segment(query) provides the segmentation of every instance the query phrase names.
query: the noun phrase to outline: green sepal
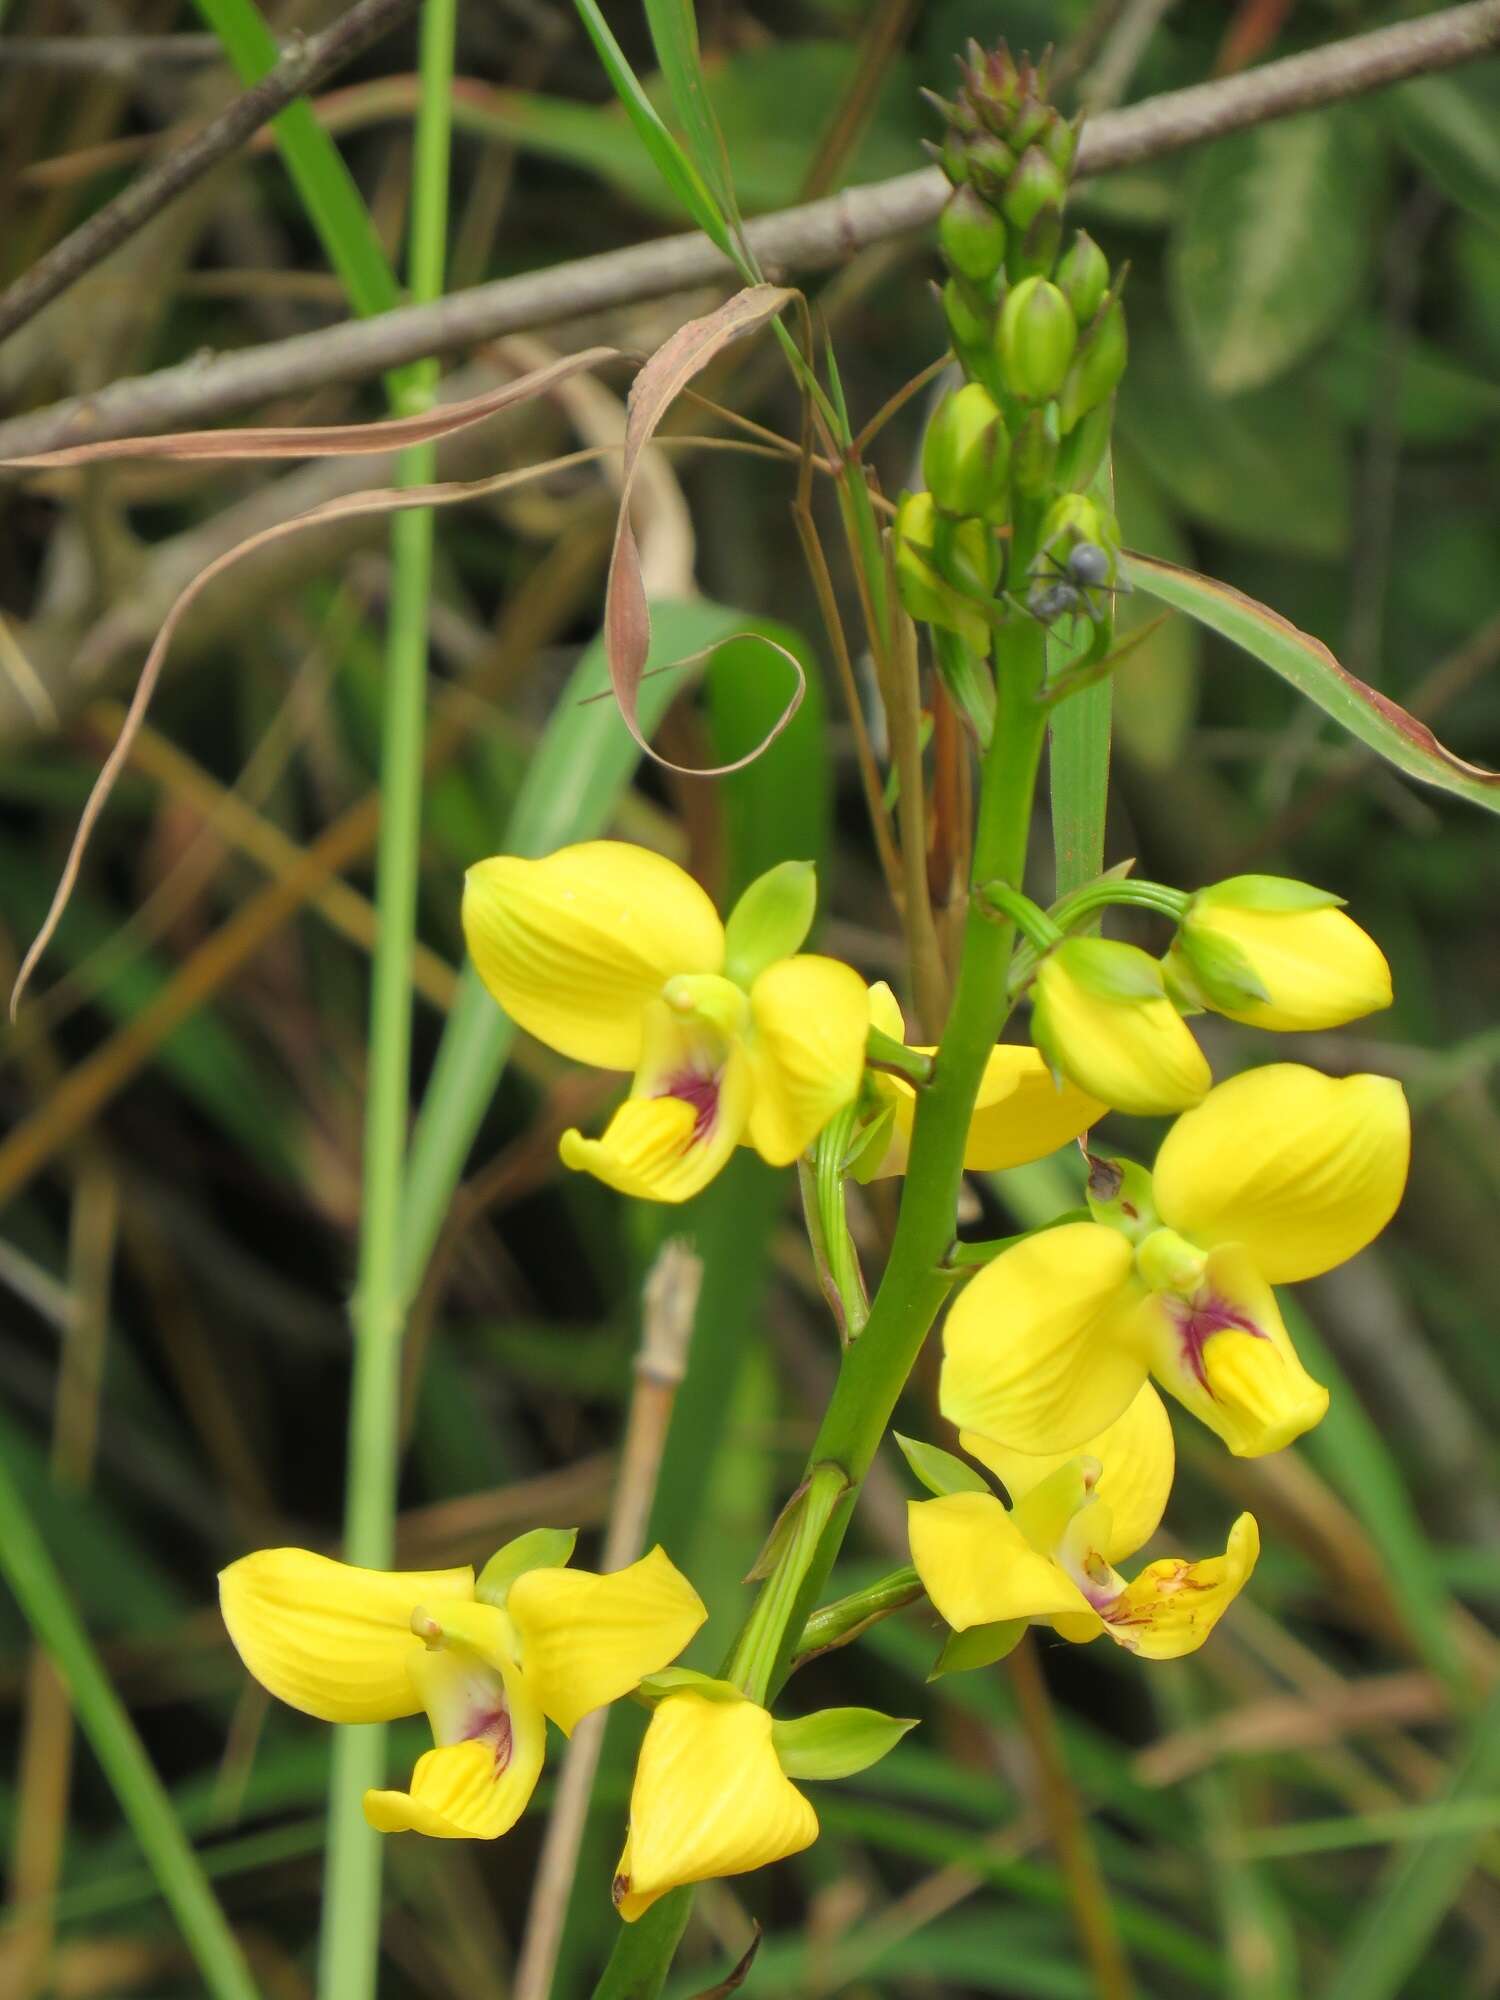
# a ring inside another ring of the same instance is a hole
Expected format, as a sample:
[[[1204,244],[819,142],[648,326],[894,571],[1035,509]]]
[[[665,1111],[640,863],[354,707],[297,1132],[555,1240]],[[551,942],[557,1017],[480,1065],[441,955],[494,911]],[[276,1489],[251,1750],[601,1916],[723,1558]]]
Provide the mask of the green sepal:
[[[1069,977],[1083,990],[1099,998],[1124,1002],[1155,1000],[1166,995],[1161,966],[1142,949],[1119,941],[1088,937],[1072,937],[1056,948],[1055,957],[1065,966]]]
[[[1248,1003],[1265,1002],[1270,996],[1246,954],[1236,942],[1209,929],[1194,928],[1189,915],[1172,949],[1188,966],[1192,983],[1211,1007],[1229,1011],[1241,1009]]]
[[[853,1707],[824,1710],[802,1718],[773,1721],[772,1740],[780,1766],[789,1779],[834,1780],[857,1774],[881,1760],[916,1723],[916,1719],[893,1718],[871,1709]]]
[[[537,1528],[510,1541],[492,1555],[476,1579],[475,1594],[480,1601],[503,1608],[510,1588],[520,1575],[533,1569],[565,1567],[570,1561],[577,1539],[577,1530]]]
[[[798,952],[811,930],[817,899],[816,871],[813,862],[790,860],[778,864],[752,881],[740,896],[726,922],[724,976],[746,989],[767,966]]]
[[[940,1498],[963,1492],[989,1495],[990,1489],[984,1478],[956,1456],[938,1447],[891,1432],[915,1477],[931,1492]]]
[[[1193,976],[1192,969],[1175,942],[1160,961],[1166,992],[1176,1010],[1185,1017],[1201,1016],[1207,1009],[1207,1001]]]
[[[1248,874],[1224,879],[1198,892],[1193,899],[1193,906],[1206,908],[1218,906],[1270,913],[1289,913],[1344,906],[1346,899],[1294,879],[1267,875]]]
[[[1134,1244],[1159,1227],[1151,1174],[1144,1166],[1123,1157],[1087,1154],[1089,1173],[1085,1197],[1093,1220],[1120,1232]]]
[[[927,1677],[930,1682],[951,1673],[978,1669],[1000,1662],[1012,1652],[1026,1631],[1029,1620],[1018,1619],[975,1626],[961,1632],[950,1633]]]
[[[637,1699],[648,1706],[654,1706],[670,1695],[686,1691],[695,1693],[707,1700],[728,1704],[748,1699],[743,1691],[730,1682],[681,1667],[668,1667],[642,1679],[634,1692]]]

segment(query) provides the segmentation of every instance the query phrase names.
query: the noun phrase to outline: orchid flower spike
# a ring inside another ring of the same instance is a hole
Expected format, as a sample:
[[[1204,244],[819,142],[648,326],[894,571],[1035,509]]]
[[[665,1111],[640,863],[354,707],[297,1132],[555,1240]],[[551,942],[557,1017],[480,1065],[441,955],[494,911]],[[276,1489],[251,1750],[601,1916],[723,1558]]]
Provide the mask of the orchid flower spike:
[[[1001,1043],[990,1053],[979,1089],[965,1147],[964,1166],[969,1171],[1003,1171],[1047,1156],[1078,1137],[1105,1114],[1107,1106],[1065,1079],[1054,1077],[1042,1055],[1034,1047]],[[858,1176],[868,1180],[905,1172],[916,1107],[916,1093],[905,1079],[872,1071],[871,1088],[888,1120],[885,1141],[875,1161]],[[880,981],[870,987],[870,1024],[895,1040],[905,1041],[905,1025],[898,1002],[888,985]]]
[[[262,1551],[233,1562],[220,1576],[221,1607],[228,1633],[248,1670],[270,1693],[305,1713],[333,1723],[377,1722],[427,1712],[437,1746],[418,1758],[408,1790],[371,1790],[365,1794],[365,1816],[380,1832],[414,1831],[440,1838],[494,1838],[510,1829],[525,1808],[542,1769],[548,1717],[568,1735],[582,1716],[630,1692],[642,1678],[674,1660],[707,1616],[696,1593],[659,1547],[626,1569],[599,1576],[556,1566],[571,1553],[572,1536],[544,1529],[499,1552],[476,1582],[472,1567],[413,1573],[360,1569],[296,1547]],[[545,1559],[516,1571],[529,1548]]]
[[[1332,1079],[1297,1064],[1252,1070],[1221,1084],[1172,1126],[1149,1178],[1138,1168],[1115,1169],[1116,1186],[1089,1198],[1097,1220],[1045,1229],[1004,1252],[979,1272],[956,1302],[946,1323],[939,1403],[948,1420],[1001,1446],[1036,1454],[1075,1450],[1124,1413],[1150,1374],[1242,1457],[1276,1451],[1321,1421],[1329,1396],[1303,1369],[1282,1321],[1271,1286],[1329,1272],[1373,1241],[1395,1212],[1406,1181],[1410,1139],[1409,1110],[1398,1082],[1369,1074]]]
[[[705,891],[678,865],[648,850],[615,841],[591,841],[559,850],[541,861],[498,855],[467,871],[463,924],[475,966],[492,995],[520,1027],[551,1048],[582,1063],[635,1073],[631,1091],[599,1140],[571,1130],[561,1139],[561,1159],[627,1194],[676,1203],[695,1195],[721,1170],[738,1143],[748,1143],[772,1166],[791,1164],[860,1088],[868,1023],[865,982],[840,961],[798,951],[811,925],[816,891],[811,864],[787,862],[749,886],[725,928]]]
[[[964,1432],[962,1445],[1001,1477],[1014,1499],[1009,1510],[991,1493],[962,1491],[908,1504],[908,1524],[913,1563],[933,1605],[955,1632],[1018,1621],[1048,1624],[1065,1640],[1081,1644],[1105,1634],[1126,1649],[1148,1659],[1175,1659],[1197,1649],[1246,1583],[1257,1561],[1260,1540],[1254,1517],[1243,1513],[1232,1526],[1224,1555],[1196,1562],[1175,1558],[1153,1561],[1129,1583],[1115,1569],[1156,1532],[1170,1491],[1175,1461],[1170,1423],[1156,1391],[1146,1383],[1119,1418],[1074,1453],[1028,1457]]]

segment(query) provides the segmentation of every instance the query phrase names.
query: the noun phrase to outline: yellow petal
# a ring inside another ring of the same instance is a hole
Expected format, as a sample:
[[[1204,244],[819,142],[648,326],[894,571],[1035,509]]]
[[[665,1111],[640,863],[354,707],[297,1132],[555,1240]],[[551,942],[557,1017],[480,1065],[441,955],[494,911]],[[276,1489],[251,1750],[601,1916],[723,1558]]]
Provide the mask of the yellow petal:
[[[562,1054],[600,1067],[634,1070],[640,1057],[643,1007],[674,974],[719,972],[724,954],[723,928],[710,899],[685,871],[660,855],[623,843],[595,840],[562,849],[540,861],[497,855],[467,871],[462,918],[471,956],[486,986],[519,1027]]]
[[[324,1721],[347,1723],[382,1721],[416,1713],[421,1706],[408,1677],[408,1662],[423,1649],[409,1626],[416,1605],[473,1599],[473,1570],[468,1567],[426,1572],[380,1572],[350,1566],[306,1550],[283,1548],[257,1552],[230,1564],[219,1577],[222,1614],[231,1639],[250,1673],[277,1698]]]
[[[1269,996],[1265,1001],[1248,1001],[1235,1009],[1212,1003],[1216,1012],[1263,1029],[1289,1031],[1330,1029],[1392,1005],[1390,966],[1374,941],[1342,911],[1334,908],[1288,911],[1250,909],[1204,899],[1191,912],[1187,929],[1223,939],[1239,949]]]
[[[1107,1107],[1065,1079],[1059,1085],[1038,1049],[1002,1043],[992,1051],[981,1082],[965,1146],[964,1167],[971,1172],[1003,1171],[1045,1157],[1077,1137],[1105,1114]],[[915,1111],[915,1092],[900,1078],[884,1077],[894,1096],[896,1131],[883,1173],[904,1172]]]
[[[1049,1618],[1059,1614],[1084,1617],[1091,1611],[1087,1599],[1055,1561],[1035,1550],[999,1500],[987,1494],[959,1493],[908,1504],[908,1527],[912,1561],[934,1607],[954,1630],[1013,1619]]]
[[[1330,1270],[1366,1246],[1392,1218],[1404,1188],[1411,1145],[1409,1112],[1399,1083],[1373,1074],[1333,1078],[1301,1065],[1277,1064],[1243,1073],[1217,1086],[1202,1105],[1178,1119],[1160,1149],[1152,1180],[1162,1221],[1205,1249],[1231,1241],[1243,1244],[1266,1279],[1273,1284],[1296,1281]]]
[[[1250,1577],[1259,1554],[1259,1532],[1254,1517],[1243,1513],[1232,1527],[1224,1556],[1193,1563],[1182,1559],[1166,1559],[1149,1564],[1104,1614],[1106,1631],[1121,1645],[1147,1659],[1174,1659],[1197,1650]]]
[[[1160,1383],[1223,1440],[1235,1456],[1258,1456],[1281,1449],[1320,1422],[1329,1405],[1328,1391],[1307,1374],[1286,1331],[1272,1291],[1243,1247],[1231,1244],[1209,1253],[1201,1282],[1190,1298],[1158,1293],[1141,1317],[1149,1339],[1152,1372]]]
[[[1046,1230],[1003,1253],[971,1279],[947,1317],[939,1395],[942,1413],[950,1422],[1021,1451],[1071,1453],[1122,1415],[1145,1381],[1148,1368],[1131,1319],[1144,1294],[1133,1274],[1131,1246],[1115,1230],[1092,1223],[1074,1223]]]
[[[363,1799],[366,1820],[380,1833],[414,1831],[431,1837],[493,1839],[509,1830],[520,1817],[533,1792],[542,1767],[546,1726],[538,1710],[525,1728],[514,1715],[515,1727],[508,1758],[501,1764],[489,1742],[470,1740],[437,1747],[421,1756],[414,1768],[410,1790],[385,1789],[367,1791]]]
[[[590,1173],[626,1195],[677,1204],[700,1192],[724,1166],[744,1133],[754,1087],[752,1067],[744,1048],[737,1044],[727,1050],[717,1076],[684,1072],[674,1080],[678,1090],[692,1095],[631,1096],[618,1108],[601,1138],[592,1141],[573,1129],[563,1135],[558,1152],[565,1166]]]
[[[1138,948],[1101,939],[1071,938],[1042,959],[1037,971],[1033,1002],[1033,1037],[1050,1062],[1087,1095],[1120,1111],[1147,1116],[1178,1111],[1201,1100],[1212,1082],[1210,1069],[1189,1028],[1161,989],[1160,969]],[[1156,992],[1119,997],[1101,991],[1084,978],[1095,950],[1108,953],[1129,971],[1138,971],[1142,986],[1155,983]]]
[[[787,1165],[799,1157],[835,1113],[855,1097],[861,1081],[869,1022],[869,1000],[865,984],[851,968],[827,957],[805,954],[778,961],[761,974],[751,987],[752,1041],[755,1081],[748,1126],[751,1144],[771,1166]]]
[[[545,1712],[567,1735],[583,1715],[630,1692],[642,1678],[674,1661],[704,1621],[707,1612],[696,1592],[659,1547],[625,1569],[601,1575],[567,1569],[543,1568],[524,1572],[511,1587],[505,1606],[518,1634],[522,1671]]]
[[[1104,1541],[1103,1555],[1114,1565],[1139,1549],[1157,1529],[1169,1498],[1175,1467],[1175,1449],[1170,1420],[1158,1392],[1147,1382],[1117,1421],[1072,1451],[1041,1455],[1023,1454],[970,1431],[961,1433],[961,1447],[994,1472],[1017,1504],[1053,1473],[1077,1457],[1097,1459],[1101,1469],[1093,1490],[1110,1511],[1111,1531]]]
[[[906,1030],[904,1018],[899,1004],[889,984],[884,981],[872,982],[869,988],[869,1025],[894,1040],[904,1042]]]
[[[803,1851],[817,1838],[818,1822],[812,1806],[784,1775],[775,1754],[770,1713],[752,1702],[712,1701],[686,1690],[666,1697],[655,1709],[642,1746],[631,1797],[629,1831],[615,1881],[615,1902],[624,1920],[633,1922],[664,1893],[681,1885],[746,1872]]]

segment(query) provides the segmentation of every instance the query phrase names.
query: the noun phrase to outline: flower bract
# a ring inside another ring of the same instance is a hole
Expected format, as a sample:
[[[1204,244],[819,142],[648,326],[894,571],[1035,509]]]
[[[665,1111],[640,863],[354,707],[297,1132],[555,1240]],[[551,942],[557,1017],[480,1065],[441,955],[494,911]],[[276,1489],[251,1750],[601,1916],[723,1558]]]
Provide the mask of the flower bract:
[[[1009,1510],[991,1493],[959,1492],[908,1505],[912,1560],[935,1608],[956,1631],[1020,1620],[1047,1623],[1064,1639],[1081,1644],[1104,1634],[1144,1658],[1172,1659],[1198,1649],[1253,1572],[1259,1549],[1257,1523],[1246,1513],[1234,1522],[1224,1555],[1197,1562],[1171,1558],[1150,1563],[1129,1583],[1116,1568],[1156,1531],[1170,1487],[1174,1462],[1170,1424],[1155,1390],[1147,1383],[1111,1425],[1072,1454],[1028,1457],[964,1433],[963,1444],[999,1474],[1013,1497]]]
[[[366,1817],[382,1832],[410,1830],[445,1838],[493,1838],[507,1831],[524,1809],[541,1772],[547,1718],[569,1733],[584,1714],[622,1696],[677,1656],[707,1615],[697,1595],[659,1547],[627,1569],[601,1576],[552,1566],[527,1569],[510,1581],[501,1604],[478,1597],[472,1568],[385,1573],[354,1567],[303,1549],[283,1548],[248,1554],[220,1573],[220,1603],[229,1635],[250,1673],[277,1698],[321,1720],[340,1723],[386,1721],[427,1711],[437,1746],[418,1759],[408,1790],[371,1790],[365,1797]]]
[[[625,1921],[634,1922],[660,1897],[680,1885],[746,1872],[802,1851],[816,1839],[819,1825],[813,1807],[782,1770],[773,1739],[773,1718],[765,1708],[722,1687],[714,1698],[688,1689],[669,1694],[656,1706],[641,1749],[631,1797],[629,1827],[614,1884],[614,1901]]]
[[[462,915],[470,952],[487,988],[521,1028],[557,1051],[585,1063],[635,1073],[630,1095],[597,1140],[571,1130],[560,1143],[562,1160],[631,1195],[680,1202],[702,1190],[741,1142],[751,1145],[772,1165],[789,1165],[860,1087],[868,1022],[867,990],[855,971],[835,960],[792,950],[759,966],[743,985],[726,974],[726,932],[710,899],[686,872],[664,857],[624,843],[591,840],[534,860],[498,855],[468,870]],[[741,972],[756,961],[738,953],[729,968]]]
[[[1271,1286],[1328,1272],[1369,1243],[1390,1220],[1404,1189],[1409,1153],[1409,1112],[1397,1082],[1368,1074],[1333,1080],[1301,1065],[1273,1065],[1230,1079],[1175,1123],[1160,1150],[1151,1184],[1152,1215],[1139,1215],[1130,1230],[1100,1221],[1070,1223],[1032,1235],[982,1268],[956,1302],[946,1323],[940,1397],[943,1414],[962,1428],[1024,1453],[1073,1451],[1123,1413],[1149,1374],[1220,1436],[1237,1456],[1278,1450],[1322,1419],[1328,1393],[1307,1374],[1284,1327]]]

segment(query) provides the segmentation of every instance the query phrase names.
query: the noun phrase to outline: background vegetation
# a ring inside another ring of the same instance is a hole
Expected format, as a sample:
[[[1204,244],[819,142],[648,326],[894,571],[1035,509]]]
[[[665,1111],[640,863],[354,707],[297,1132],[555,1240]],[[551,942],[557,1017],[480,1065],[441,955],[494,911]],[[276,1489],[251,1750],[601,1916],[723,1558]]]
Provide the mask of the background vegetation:
[[[1500,848],[1486,816],[1377,767],[1252,664],[1175,619],[1150,636],[1121,677],[1107,857],[1184,886],[1251,867],[1296,874],[1344,894],[1394,962],[1396,1009],[1309,1049],[1318,1064],[1400,1075],[1419,1115],[1410,1195],[1379,1247],[1298,1294],[1297,1344],[1336,1395],[1328,1421],[1294,1452],[1242,1465],[1182,1426],[1172,1541],[1202,1554],[1244,1505],[1268,1532],[1256,1582],[1201,1656],[1147,1671],[1111,1647],[1023,1651],[1014,1667],[926,1684],[936,1630],[908,1613],[798,1677],[805,1706],[860,1700],[925,1722],[884,1764],[819,1799],[825,1838],[791,1864],[702,1895],[675,1993],[709,1984],[767,1922],[752,1991],[806,1995],[1476,1996],[1500,1990],[1500,1649],[1497,1008]],[[330,1733],[266,1702],[230,1653],[212,1603],[215,1569],[253,1545],[339,1541],[361,1149],[388,532],[375,521],[287,545],[225,580],[195,613],[1,1072],[0,1451],[217,1886],[267,1996],[312,1991]],[[1492,62],[1110,175],[1079,190],[1074,213],[1133,273],[1116,470],[1126,544],[1193,563],[1275,605],[1478,762],[1500,752],[1500,70]],[[587,1560],[607,1515],[647,1269],[668,1235],[692,1237],[707,1277],[651,1521],[714,1609],[689,1663],[711,1668],[745,1605],[743,1578],[803,1457],[833,1369],[834,1335],[791,1208],[794,1185],[745,1156],[686,1211],[646,1210],[555,1167],[556,1133],[603,1108],[609,1087],[518,1040],[421,1284],[405,1364],[399,1560],[461,1563],[536,1523],[582,1523]],[[428,626],[434,675],[414,1002],[419,1085],[454,994],[461,870],[484,853],[608,826],[679,856],[723,894],[790,852],[819,860],[826,947],[897,979],[902,961],[779,462],[691,446],[664,453],[643,496],[641,536],[664,662],[768,619],[815,668],[808,702],[765,759],[724,782],[641,773],[611,707],[584,707],[613,515],[607,478],[589,466],[440,519]],[[944,89],[965,36],[1063,47],[1067,100],[1102,108],[1421,11],[1321,0],[1179,6],[1030,0],[714,0],[699,11],[712,90],[747,213],[920,164],[921,84]],[[385,473],[336,461],[307,469],[123,464],[9,488],[0,551],[0,958],[10,970],[37,927],[130,679],[176,588],[232,538]],[[682,224],[562,0],[501,0],[460,9],[448,286],[559,263]],[[344,316],[348,292],[280,159],[263,144],[218,170],[0,350],[7,414],[194,355],[279,338]],[[0,1991],[165,1999],[202,1990],[120,1811],[19,1611],[0,1598],[0,1816],[11,1857]],[[0,277],[9,281],[235,84],[191,6],[15,0],[0,9]],[[501,1847],[389,1842],[383,1993],[505,2000],[542,1826],[548,1790]],[[902,236],[814,284],[857,424],[935,356],[941,336],[929,243]],[[417,45],[398,31],[319,99],[392,264],[403,264]],[[555,1992],[583,1994],[616,1925],[607,1898],[638,1716],[612,1723]],[[758,650],[726,648],[657,739],[685,762],[732,755],[759,737],[784,698]],[[441,448],[447,477],[530,463],[612,434],[619,370]],[[462,362],[465,385],[595,339],[647,350],[712,295],[557,327]],[[869,1483],[844,1566],[852,1580],[902,1559],[905,1468],[887,1461]],[[705,387],[762,423],[796,433],[784,369],[756,346],[732,352]],[[989,1234],[1051,1213],[1075,1169],[1065,1157],[973,1188]],[[171,57],[63,68],[15,45],[83,34],[191,35]],[[383,413],[381,388],[333,384],[256,413],[256,421],[333,422]],[[912,476],[919,401],[874,446],[888,493]],[[933,1371],[918,1371],[902,1428],[937,1437]],[[892,1213],[878,1186],[855,1216],[872,1264]],[[1215,1019],[1204,1030],[1221,1075],[1240,1060],[1240,1032]],[[277,31],[323,25],[332,7],[270,9]],[[643,72],[652,58],[635,8],[615,25]],[[407,1768],[423,1732],[392,1731],[392,1767]],[[701,438],[714,419],[685,404],[675,427]],[[333,879],[304,880],[333,837]]]

